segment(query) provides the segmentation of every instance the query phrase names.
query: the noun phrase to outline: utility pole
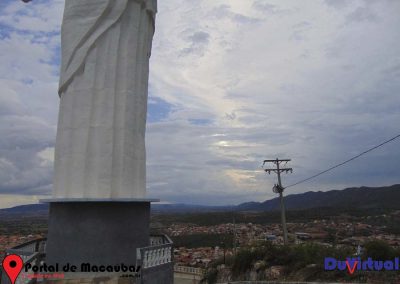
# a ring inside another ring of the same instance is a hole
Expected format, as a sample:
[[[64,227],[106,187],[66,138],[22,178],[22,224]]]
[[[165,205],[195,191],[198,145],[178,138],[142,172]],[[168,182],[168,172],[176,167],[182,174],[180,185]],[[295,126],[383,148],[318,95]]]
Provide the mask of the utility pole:
[[[283,233],[284,244],[287,245],[288,243],[288,235],[286,223],[285,207],[284,205],[283,194],[284,188],[282,185],[280,173],[283,172],[293,172],[293,168],[280,168],[280,164],[283,162],[288,163],[286,162],[292,161],[289,159],[280,159],[276,158],[275,160],[264,160],[263,166],[267,163],[274,163],[276,166],[276,168],[268,168],[263,170],[269,174],[273,172],[277,173],[278,179],[278,184],[275,184],[273,188],[273,192],[279,194],[280,202],[281,214],[281,218]]]
[[[236,256],[237,249],[236,238],[236,230],[235,215],[234,215],[235,213],[233,212],[233,255]]]

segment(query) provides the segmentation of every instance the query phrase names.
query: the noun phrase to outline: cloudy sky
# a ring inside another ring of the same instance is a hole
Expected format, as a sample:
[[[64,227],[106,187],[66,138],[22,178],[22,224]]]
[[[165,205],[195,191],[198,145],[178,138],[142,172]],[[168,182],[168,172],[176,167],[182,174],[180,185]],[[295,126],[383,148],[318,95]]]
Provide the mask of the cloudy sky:
[[[170,202],[216,205],[260,201],[274,197],[271,188],[276,180],[276,176],[263,173],[261,166],[263,160],[273,158],[291,158],[294,172],[283,177],[284,185],[291,184],[353,156],[400,133],[400,0],[324,0],[285,1],[281,0],[160,0],[151,61],[147,134],[147,177],[148,195]],[[0,0],[0,208],[29,203],[50,195],[52,186],[54,148],[59,98],[57,92],[60,57],[60,28],[64,0],[35,0],[28,4],[15,0]],[[341,189],[348,186],[374,186],[400,183],[400,139],[314,180],[288,189],[287,194],[315,190]]]

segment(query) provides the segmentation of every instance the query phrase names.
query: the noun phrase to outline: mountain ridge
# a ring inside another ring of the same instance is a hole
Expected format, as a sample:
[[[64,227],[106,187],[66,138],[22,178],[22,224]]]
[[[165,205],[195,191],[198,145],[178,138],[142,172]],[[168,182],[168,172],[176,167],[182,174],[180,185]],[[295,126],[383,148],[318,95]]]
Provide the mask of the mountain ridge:
[[[380,187],[368,187],[364,186],[347,188],[342,190],[318,191],[310,191],[298,194],[293,194],[285,196],[285,206],[287,210],[303,210],[323,207],[328,208],[365,209],[383,207],[389,209],[400,209],[400,202],[397,201],[400,199],[400,184],[395,184],[395,185]],[[250,210],[259,211],[272,211],[280,209],[279,198],[275,198],[263,202],[253,203],[249,206],[245,203],[237,205],[240,211]]]
[[[395,185],[379,187],[352,187],[341,190],[319,191],[312,191],[296,194],[292,194],[285,196],[285,206],[287,210],[304,210],[316,208],[333,208],[356,209],[372,209],[377,208],[396,209],[400,209],[400,183]],[[196,205],[180,203],[178,204],[152,204],[152,213],[177,213],[200,212],[227,211],[275,211],[280,210],[279,197],[261,202],[248,202],[233,206],[218,206]],[[4,209],[0,209],[0,215],[11,214],[20,214],[27,215],[36,214],[43,215],[48,214],[48,204],[27,204]]]

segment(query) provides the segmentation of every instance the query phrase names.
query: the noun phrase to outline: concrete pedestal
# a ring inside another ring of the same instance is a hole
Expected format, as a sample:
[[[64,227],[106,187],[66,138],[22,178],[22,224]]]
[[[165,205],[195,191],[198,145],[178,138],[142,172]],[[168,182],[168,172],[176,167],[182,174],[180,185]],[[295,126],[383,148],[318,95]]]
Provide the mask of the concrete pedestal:
[[[89,201],[84,199],[76,200],[54,200],[43,200],[50,203],[49,227],[46,251],[46,264],[51,265],[57,264],[61,266],[67,264],[75,265],[80,269],[82,263],[87,263],[98,266],[103,265],[136,265],[136,249],[149,246],[150,202],[155,200],[94,200]]]

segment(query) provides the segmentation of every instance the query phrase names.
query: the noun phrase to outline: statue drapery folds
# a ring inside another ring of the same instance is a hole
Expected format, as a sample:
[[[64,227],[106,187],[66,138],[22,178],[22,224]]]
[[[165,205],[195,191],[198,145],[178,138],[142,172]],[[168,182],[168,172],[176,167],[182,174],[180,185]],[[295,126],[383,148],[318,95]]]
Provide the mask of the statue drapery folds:
[[[156,0],[66,0],[61,34],[62,40],[62,57],[59,89],[60,107],[55,154],[55,172],[53,198],[145,198],[146,165],[145,144],[144,140],[147,106],[149,62],[156,10]]]

